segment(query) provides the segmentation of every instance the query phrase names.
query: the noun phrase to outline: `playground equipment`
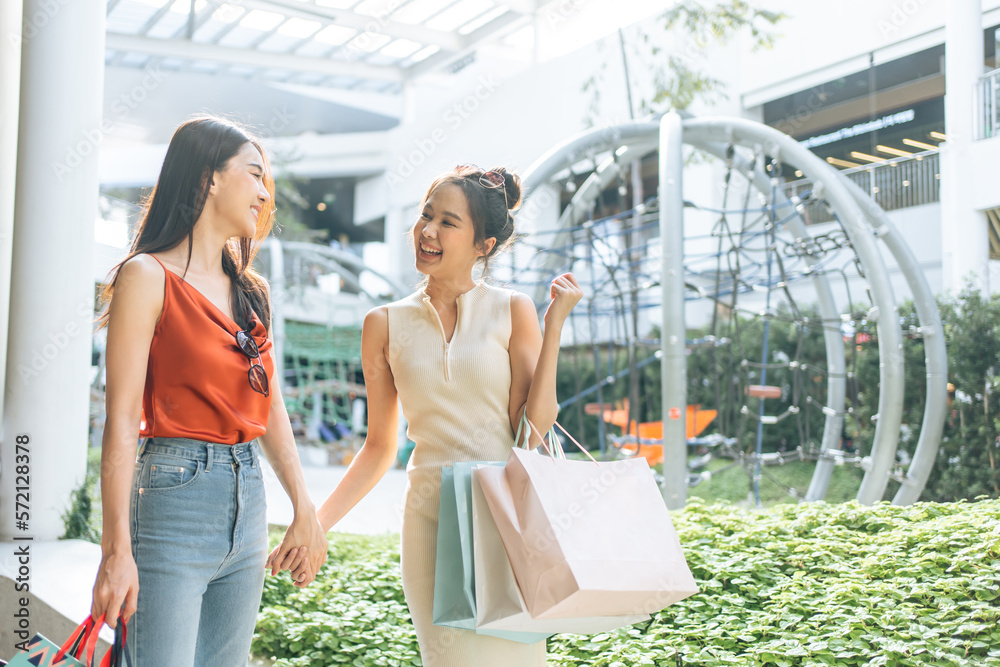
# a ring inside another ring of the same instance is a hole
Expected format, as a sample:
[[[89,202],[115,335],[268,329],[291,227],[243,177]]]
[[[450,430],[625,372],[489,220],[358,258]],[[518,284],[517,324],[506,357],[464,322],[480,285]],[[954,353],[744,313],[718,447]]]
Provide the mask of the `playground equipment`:
[[[639,423],[630,419],[629,401],[626,397],[616,408],[600,410],[600,404],[588,404],[585,409],[593,406],[597,408],[603,422],[621,428],[624,435],[618,437],[610,436],[613,443],[624,453],[634,456],[640,456],[647,459],[651,466],[661,465],[663,461],[663,421]],[[700,436],[717,415],[717,410],[701,409],[701,405],[686,405],[686,437],[689,441]]]
[[[881,499],[891,478],[901,484],[892,502],[905,505],[918,499],[933,465],[943,425],[946,400],[946,358],[942,328],[934,297],[916,261],[896,229],[869,194],[789,137],[769,127],[743,119],[697,118],[670,113],[655,121],[638,121],[584,132],[544,154],[523,176],[528,197],[521,216],[523,230],[563,191],[573,193],[555,225],[531,229],[521,252],[512,254],[507,276],[514,286],[534,292],[536,303],[544,303],[547,284],[556,274],[572,269],[584,282],[588,300],[572,326],[573,350],[592,349],[598,382],[562,403],[566,407],[593,395],[604,406],[603,388],[628,376],[632,411],[622,424],[638,423],[637,378],[646,364],[661,362],[661,436],[649,430],[623,433],[632,454],[649,444],[662,446],[665,499],[670,507],[683,507],[687,493],[689,444],[727,449],[751,469],[756,494],[766,465],[797,459],[816,461],[811,483],[800,499],[817,500],[824,498],[835,464],[853,463],[865,470],[856,498],[867,505]],[[910,333],[923,339],[926,369],[926,403],[918,441],[906,471],[895,461],[903,409],[903,334],[880,243],[897,264],[913,296],[919,327]],[[853,376],[855,329],[858,320],[874,324],[881,363],[876,427],[872,443],[856,455],[840,450],[845,418],[855,414],[847,399]],[[707,350],[715,373],[702,379],[717,386],[717,435],[693,438],[689,428],[687,358],[698,350]],[[798,422],[798,440],[786,454],[762,451],[767,429],[788,419]],[[774,325],[788,326],[799,342],[796,354],[777,358],[768,347]],[[740,329],[750,321],[762,322],[763,350],[752,360],[739,348]],[[641,158],[657,155],[659,180],[656,196],[642,196]],[[685,172],[714,170],[714,187],[686,200]],[[686,312],[697,311],[710,325],[710,334],[698,340],[687,340]],[[645,338],[640,331],[644,314],[659,310],[660,338]],[[800,357],[804,344],[822,339],[825,358],[820,365]],[[850,286],[854,272],[864,281],[865,311],[857,312]],[[614,373],[612,361],[619,352],[628,353],[628,369]],[[609,207],[607,197],[624,199],[630,172],[632,201]],[[742,432],[749,419],[756,426],[752,450]],[[710,163],[685,167],[685,162],[695,151]],[[810,289],[817,313],[801,305]],[[602,450],[606,440],[603,419],[598,421]],[[781,403],[782,412],[770,415],[766,407]],[[821,436],[810,424],[821,415]],[[652,349],[657,353],[640,360],[639,351]],[[573,177],[575,172],[588,174],[580,185]],[[790,185],[784,175],[794,173],[799,180]],[[831,222],[812,226],[815,218]],[[820,377],[824,391],[814,390]]]

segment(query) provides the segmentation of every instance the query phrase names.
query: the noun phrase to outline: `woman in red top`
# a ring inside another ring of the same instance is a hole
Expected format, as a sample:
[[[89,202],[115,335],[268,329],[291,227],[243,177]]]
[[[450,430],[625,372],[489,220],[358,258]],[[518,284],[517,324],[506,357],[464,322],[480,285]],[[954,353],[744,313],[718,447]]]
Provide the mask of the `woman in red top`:
[[[295,507],[295,517],[273,559],[276,567],[306,567],[296,585],[308,585],[326,558],[327,544],[306,489],[280,387],[273,375],[270,296],[266,281],[251,269],[253,256],[272,228],[273,185],[265,152],[242,128],[221,119],[203,116],[181,125],[171,139],[161,172],[128,258],[117,267],[103,297],[110,302],[99,323],[107,327],[107,421],[102,448],[103,556],[93,592],[92,616],[107,614],[112,628],[119,613],[128,626],[128,645],[137,666],[245,666],[261,595],[267,555],[265,503],[257,439]]]

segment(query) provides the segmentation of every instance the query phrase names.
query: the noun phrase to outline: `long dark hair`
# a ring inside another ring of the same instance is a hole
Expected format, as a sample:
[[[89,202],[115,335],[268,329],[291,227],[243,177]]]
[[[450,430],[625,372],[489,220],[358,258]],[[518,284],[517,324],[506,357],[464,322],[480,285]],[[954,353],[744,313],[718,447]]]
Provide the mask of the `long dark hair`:
[[[108,326],[109,306],[122,265],[137,254],[161,252],[175,247],[187,238],[188,255],[184,276],[190,264],[193,245],[193,229],[205,205],[213,173],[224,170],[228,162],[248,142],[258,149],[263,159],[264,184],[271,196],[260,212],[254,237],[229,241],[221,254],[223,269],[231,280],[230,304],[236,321],[244,331],[252,328],[252,308],[270,332],[271,315],[265,279],[252,269],[252,261],[272,229],[274,209],[274,183],[266,153],[258,141],[245,129],[227,120],[211,116],[200,116],[183,123],[173,134],[155,187],[145,203],[143,216],[127,258],[114,267],[109,275],[111,279],[102,292],[101,301],[107,305],[98,319],[98,329]]]

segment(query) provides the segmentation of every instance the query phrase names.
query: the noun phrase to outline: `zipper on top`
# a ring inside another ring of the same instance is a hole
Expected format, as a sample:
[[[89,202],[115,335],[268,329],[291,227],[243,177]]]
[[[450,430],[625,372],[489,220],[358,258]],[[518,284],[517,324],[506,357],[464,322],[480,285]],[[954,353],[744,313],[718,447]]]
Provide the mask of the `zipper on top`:
[[[450,350],[451,344],[447,339],[439,313],[433,305],[429,296],[425,296],[424,300],[427,305],[432,311],[439,326],[443,343],[444,378],[446,382],[450,381]],[[457,334],[461,314],[460,305],[461,298],[456,301],[456,323],[455,328],[452,334],[452,342]]]

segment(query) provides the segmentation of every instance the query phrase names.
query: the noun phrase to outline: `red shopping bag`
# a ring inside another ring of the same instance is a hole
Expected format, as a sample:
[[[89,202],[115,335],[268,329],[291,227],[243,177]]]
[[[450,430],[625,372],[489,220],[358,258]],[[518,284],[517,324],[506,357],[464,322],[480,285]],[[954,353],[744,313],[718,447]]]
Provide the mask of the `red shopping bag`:
[[[103,615],[95,622],[91,616],[81,623],[61,647],[40,634],[36,634],[28,643],[26,649],[14,656],[7,667],[92,667],[100,630],[104,623]],[[115,643],[100,663],[101,667],[121,667],[125,665],[131,666],[131,662],[125,650],[126,632],[126,625],[120,618],[116,630]]]

